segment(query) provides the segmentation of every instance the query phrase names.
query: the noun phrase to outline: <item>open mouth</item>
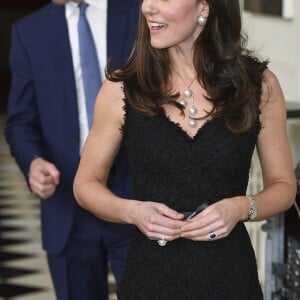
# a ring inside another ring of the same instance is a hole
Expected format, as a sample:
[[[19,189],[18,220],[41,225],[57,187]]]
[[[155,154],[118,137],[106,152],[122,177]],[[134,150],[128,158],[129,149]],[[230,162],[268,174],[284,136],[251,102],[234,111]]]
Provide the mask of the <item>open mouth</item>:
[[[167,28],[167,24],[163,23],[153,22],[149,22],[150,29],[153,30],[160,30],[165,29]]]

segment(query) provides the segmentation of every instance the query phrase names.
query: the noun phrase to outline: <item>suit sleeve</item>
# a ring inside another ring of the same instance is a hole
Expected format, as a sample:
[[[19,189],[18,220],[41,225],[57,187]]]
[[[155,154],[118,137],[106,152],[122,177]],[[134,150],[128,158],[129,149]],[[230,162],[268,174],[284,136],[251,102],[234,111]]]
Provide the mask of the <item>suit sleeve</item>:
[[[33,69],[30,56],[30,51],[23,43],[20,32],[18,30],[18,26],[14,25],[12,29],[10,56],[10,66],[12,79],[11,84],[8,105],[7,119],[6,124],[5,133],[7,141],[10,147],[11,153],[13,155],[27,180],[28,178],[29,166],[34,156],[43,156],[43,151],[42,134],[39,119],[38,108],[34,84]]]

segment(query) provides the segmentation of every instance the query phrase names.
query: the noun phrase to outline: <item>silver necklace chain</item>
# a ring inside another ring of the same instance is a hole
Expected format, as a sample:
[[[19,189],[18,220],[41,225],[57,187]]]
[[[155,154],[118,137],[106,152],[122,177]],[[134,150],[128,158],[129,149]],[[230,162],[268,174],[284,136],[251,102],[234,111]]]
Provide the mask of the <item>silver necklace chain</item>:
[[[187,87],[184,89],[182,94],[184,98],[182,98],[177,102],[185,108],[188,114],[188,125],[192,128],[198,127],[197,126],[197,121],[195,117],[196,113],[197,115],[198,110],[195,106],[195,102],[193,90],[192,91],[191,86],[195,80],[196,80],[197,76],[194,77],[189,84],[187,83],[175,69],[173,69],[174,71],[181,80],[185,83]],[[189,104],[186,98],[191,98],[191,104],[189,107]]]

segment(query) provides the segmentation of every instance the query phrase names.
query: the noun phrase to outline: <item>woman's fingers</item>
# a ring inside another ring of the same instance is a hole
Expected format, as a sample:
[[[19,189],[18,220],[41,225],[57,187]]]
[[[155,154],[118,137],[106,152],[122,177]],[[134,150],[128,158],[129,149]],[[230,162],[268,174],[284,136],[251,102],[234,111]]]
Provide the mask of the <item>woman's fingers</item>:
[[[183,214],[179,213],[163,204],[150,202],[146,202],[140,206],[139,216],[141,216],[139,219],[139,223],[138,227],[146,234],[149,239],[162,239],[163,237],[167,240],[173,240],[181,236],[181,228],[185,222],[181,220],[183,218]]]
[[[230,199],[225,199],[209,206],[202,212],[198,215],[189,221],[181,228],[182,232],[181,237],[186,238],[197,241],[211,241],[219,239],[228,236],[238,221],[238,219],[236,211],[233,207],[233,201]]]

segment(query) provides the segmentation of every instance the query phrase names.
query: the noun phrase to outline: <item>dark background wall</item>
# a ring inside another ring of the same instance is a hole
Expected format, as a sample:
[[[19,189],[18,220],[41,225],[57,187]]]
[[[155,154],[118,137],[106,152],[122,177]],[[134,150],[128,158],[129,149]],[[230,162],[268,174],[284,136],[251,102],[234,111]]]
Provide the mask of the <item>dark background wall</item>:
[[[7,105],[8,93],[10,85],[10,73],[9,69],[8,60],[10,45],[10,39],[11,27],[14,22],[19,19],[46,4],[50,2],[50,0],[1,0],[0,3],[0,113],[5,113]]]

